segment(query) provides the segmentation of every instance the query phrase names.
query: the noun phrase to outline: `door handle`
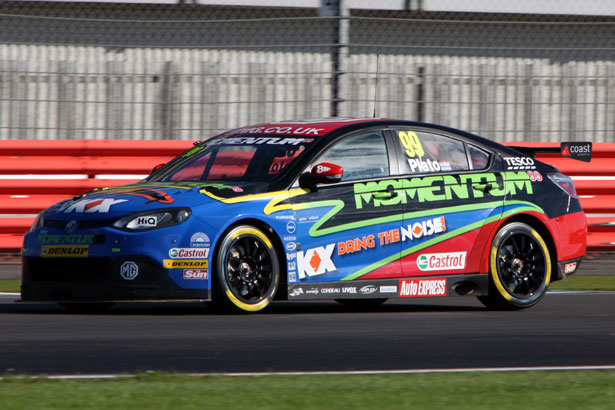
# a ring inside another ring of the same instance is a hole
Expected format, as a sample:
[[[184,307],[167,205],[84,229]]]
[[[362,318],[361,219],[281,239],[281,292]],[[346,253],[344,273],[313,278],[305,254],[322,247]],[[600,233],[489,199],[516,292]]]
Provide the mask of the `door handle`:
[[[393,191],[378,191],[373,193],[373,196],[375,199],[382,200],[390,199],[395,197],[398,195],[397,192]]]
[[[491,183],[477,183],[472,185],[473,187],[473,189],[482,191],[487,192],[488,192],[493,189],[494,185]]]

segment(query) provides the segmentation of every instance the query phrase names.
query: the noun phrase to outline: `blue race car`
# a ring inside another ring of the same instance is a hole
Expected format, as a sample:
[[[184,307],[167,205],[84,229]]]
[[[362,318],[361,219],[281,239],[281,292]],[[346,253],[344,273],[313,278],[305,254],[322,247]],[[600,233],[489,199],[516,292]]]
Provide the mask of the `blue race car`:
[[[54,205],[39,214],[23,241],[22,301],[54,301],[70,308],[105,307],[119,301],[198,300],[240,311],[260,311],[273,300],[333,299],[345,303],[378,303],[390,298],[477,296],[487,307],[516,309],[532,306],[543,297],[550,282],[574,273],[585,253],[587,225],[571,179],[528,154],[471,134],[441,126],[397,120],[336,118],[272,123],[233,130],[201,142],[153,172],[140,183],[88,192]],[[576,147],[573,152],[588,152],[587,147]]]

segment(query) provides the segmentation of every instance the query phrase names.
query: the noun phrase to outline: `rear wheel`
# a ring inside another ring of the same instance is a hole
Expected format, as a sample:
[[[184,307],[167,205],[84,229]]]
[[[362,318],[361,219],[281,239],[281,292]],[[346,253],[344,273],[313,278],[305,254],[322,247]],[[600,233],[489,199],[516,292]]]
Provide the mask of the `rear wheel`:
[[[537,231],[527,224],[519,222],[514,222],[502,227],[493,240],[490,250],[490,274],[489,295],[477,297],[481,302],[489,308],[500,309],[520,309],[532,306],[539,302],[544,296],[549,285],[552,266],[548,247],[543,239]]]
[[[276,294],[280,278],[280,272],[277,253],[271,240],[264,232],[252,226],[242,225],[234,228],[225,236],[218,249],[216,257],[217,287],[214,297],[215,304],[238,311],[249,312],[259,311],[267,307]]]

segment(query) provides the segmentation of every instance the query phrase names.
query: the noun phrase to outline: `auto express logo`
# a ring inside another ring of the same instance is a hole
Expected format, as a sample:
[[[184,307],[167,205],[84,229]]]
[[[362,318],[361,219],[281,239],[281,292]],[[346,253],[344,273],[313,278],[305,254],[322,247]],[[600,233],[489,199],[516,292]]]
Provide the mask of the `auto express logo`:
[[[138,275],[138,266],[135,262],[129,261],[125,261],[121,266],[120,270],[120,274],[124,280],[134,280]]]

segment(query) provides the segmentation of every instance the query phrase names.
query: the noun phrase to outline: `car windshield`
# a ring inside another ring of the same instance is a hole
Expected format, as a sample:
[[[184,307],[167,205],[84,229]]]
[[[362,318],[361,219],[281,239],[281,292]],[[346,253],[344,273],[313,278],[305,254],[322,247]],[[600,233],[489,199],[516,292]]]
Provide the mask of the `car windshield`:
[[[269,182],[279,176],[282,171],[299,158],[313,139],[272,136],[248,136],[214,139],[202,146],[198,146],[184,154],[170,174],[165,174],[161,181],[184,181],[188,182],[209,181],[260,182]]]

